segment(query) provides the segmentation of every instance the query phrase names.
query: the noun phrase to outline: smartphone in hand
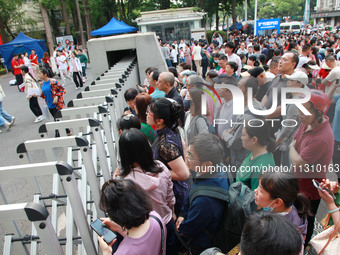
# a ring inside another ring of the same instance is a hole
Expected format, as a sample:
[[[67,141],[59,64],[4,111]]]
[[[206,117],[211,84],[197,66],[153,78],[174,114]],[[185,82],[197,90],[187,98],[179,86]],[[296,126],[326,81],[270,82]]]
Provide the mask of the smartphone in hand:
[[[116,234],[111,230],[104,224],[103,223],[100,219],[98,219],[96,220],[90,224],[91,228],[100,236],[103,236],[106,243],[108,244],[112,243],[113,240],[117,238]]]
[[[313,185],[318,189],[321,191],[325,190],[334,198],[332,199],[336,199],[335,195],[327,188],[325,187],[326,188],[321,188],[320,185],[320,183],[314,179],[312,179]]]

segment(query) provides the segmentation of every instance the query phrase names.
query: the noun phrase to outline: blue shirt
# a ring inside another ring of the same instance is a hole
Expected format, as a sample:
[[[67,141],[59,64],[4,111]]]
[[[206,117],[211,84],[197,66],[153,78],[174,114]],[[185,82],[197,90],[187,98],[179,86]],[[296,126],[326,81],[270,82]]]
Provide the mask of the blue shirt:
[[[203,248],[207,247],[211,247],[213,244],[208,234],[204,230],[206,229],[213,236],[221,222],[223,214],[225,202],[221,200],[204,196],[200,196],[196,197],[190,206],[189,201],[190,193],[186,198],[180,214],[184,219],[179,228],[180,232],[184,234],[187,238],[192,238],[192,244]],[[219,172],[214,175],[214,177],[208,176],[208,178],[196,178],[192,187],[193,188],[200,185],[215,186],[229,190],[229,185],[228,180],[226,174],[223,172]]]
[[[46,81],[48,82],[43,82],[42,89],[42,93],[44,94],[45,98],[47,104],[49,109],[52,109],[56,107],[55,103],[54,105],[53,102],[53,96],[52,96],[50,80]]]
[[[151,95],[152,98],[155,99],[153,98],[165,97],[165,95],[166,95],[164,91],[160,91],[157,87]]]
[[[335,112],[333,122],[333,132],[335,141],[336,141],[340,142],[340,94],[336,94],[338,95],[334,95],[334,99],[336,103],[335,110]]]

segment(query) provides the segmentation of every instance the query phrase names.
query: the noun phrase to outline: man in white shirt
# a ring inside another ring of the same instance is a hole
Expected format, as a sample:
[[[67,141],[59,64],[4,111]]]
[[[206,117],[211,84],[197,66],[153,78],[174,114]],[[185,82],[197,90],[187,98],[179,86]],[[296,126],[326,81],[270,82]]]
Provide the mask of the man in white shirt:
[[[242,42],[239,49],[238,48],[237,55],[238,55],[242,54],[247,55],[248,52],[246,48],[245,49],[245,44],[246,43]]]
[[[325,59],[325,62],[330,69],[331,67],[331,70],[327,77],[322,81],[322,84],[325,85],[325,92],[328,93],[329,89],[334,85],[337,79],[340,79],[340,67],[335,59],[336,58],[332,55],[327,55]],[[340,92],[340,88],[337,88],[335,94],[339,94]]]
[[[222,99],[222,105],[218,104],[218,105],[215,111],[215,127],[216,133],[220,137],[222,137],[223,131],[231,129],[231,121],[235,122],[237,119],[237,115],[233,115],[233,96],[230,90],[225,88],[219,88],[221,89],[217,89],[217,91],[219,95]],[[237,86],[238,82],[237,79],[233,78],[226,74],[222,74],[212,80],[217,84],[224,84],[233,85]]]
[[[311,60],[313,60],[309,57],[311,53],[311,45],[309,44],[304,44],[302,48],[302,52],[300,56],[299,57],[299,62],[297,68],[299,68],[303,67],[303,65],[307,63]]]
[[[66,80],[65,76],[71,80],[71,82],[73,81],[71,77],[68,75],[67,66],[68,68],[67,61],[67,60],[65,56],[61,54],[61,52],[59,49],[57,52],[57,63],[60,71],[60,75],[62,80],[62,84],[64,87],[65,83],[65,79]]]
[[[236,63],[238,65],[238,69],[236,73],[237,76],[240,76],[241,72],[242,66],[241,60],[239,56],[233,53],[233,52],[235,48],[235,44],[232,42],[228,42],[226,43],[225,52],[228,58],[228,61],[232,61]]]

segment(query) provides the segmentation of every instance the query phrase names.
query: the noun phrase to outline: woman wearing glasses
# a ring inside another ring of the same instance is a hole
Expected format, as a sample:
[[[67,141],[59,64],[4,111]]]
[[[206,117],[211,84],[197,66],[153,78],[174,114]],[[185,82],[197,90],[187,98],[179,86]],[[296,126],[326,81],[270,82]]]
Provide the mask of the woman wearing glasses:
[[[184,159],[183,147],[181,137],[178,128],[181,109],[180,105],[174,100],[166,98],[158,98],[150,102],[147,112],[147,123],[153,127],[157,132],[157,137],[152,146],[154,159],[158,160],[165,164],[170,171],[173,182],[173,188],[176,199],[175,210],[175,215],[178,215],[181,209],[184,200],[188,193],[189,185],[186,181],[189,177],[189,171]]]

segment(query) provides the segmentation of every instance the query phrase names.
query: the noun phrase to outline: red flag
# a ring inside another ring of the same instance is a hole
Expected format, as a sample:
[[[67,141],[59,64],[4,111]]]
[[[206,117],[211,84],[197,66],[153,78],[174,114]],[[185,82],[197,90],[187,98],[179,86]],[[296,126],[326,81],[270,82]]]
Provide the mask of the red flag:
[[[3,43],[1,36],[1,33],[0,35],[0,45],[4,44]]]

